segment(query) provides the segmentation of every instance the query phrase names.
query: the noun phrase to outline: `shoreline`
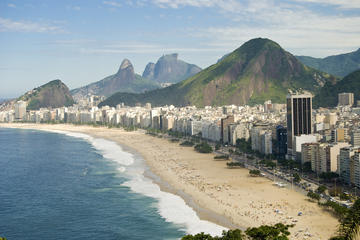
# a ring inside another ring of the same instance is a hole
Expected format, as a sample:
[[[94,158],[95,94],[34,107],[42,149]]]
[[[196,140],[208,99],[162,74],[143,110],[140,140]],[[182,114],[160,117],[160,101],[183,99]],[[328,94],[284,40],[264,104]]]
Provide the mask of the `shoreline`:
[[[66,125],[24,124],[0,124],[0,127],[46,130],[57,130],[84,133],[94,137],[103,138],[125,146],[142,156],[150,173],[145,172],[146,176],[153,174],[160,179],[150,177],[162,190],[180,196],[198,215],[202,219],[230,228],[236,227],[243,230],[250,227],[281,222],[288,224],[295,223],[295,227],[290,229],[292,239],[326,239],[335,234],[338,222],[331,214],[320,208],[315,204],[308,201],[306,197],[292,190],[278,188],[272,185],[271,180],[260,178],[249,178],[247,169],[227,169],[225,161],[213,161],[213,154],[202,154],[195,152],[192,148],[180,146],[167,140],[146,135],[142,132],[126,132],[120,129],[111,129],[100,127]],[[296,216],[299,211],[305,213],[300,217]]]

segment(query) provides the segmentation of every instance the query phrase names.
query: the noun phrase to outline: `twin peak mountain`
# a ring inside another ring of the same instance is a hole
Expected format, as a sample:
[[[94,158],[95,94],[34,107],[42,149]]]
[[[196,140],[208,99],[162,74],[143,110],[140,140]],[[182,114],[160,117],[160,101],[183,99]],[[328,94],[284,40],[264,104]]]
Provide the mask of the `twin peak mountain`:
[[[268,39],[261,38],[257,38],[248,41],[231,53],[225,56],[216,63],[201,71],[193,76],[171,86],[142,93],[117,93],[106,99],[100,106],[108,105],[113,106],[119,103],[123,102],[127,105],[132,106],[138,103],[144,104],[149,101],[153,106],[170,105],[180,106],[193,105],[200,107],[207,106],[218,106],[230,104],[240,105],[262,103],[267,100],[271,100],[278,103],[284,103],[289,88],[293,90],[300,89],[309,90],[315,94],[328,82],[335,82],[339,79],[331,75],[304,65],[294,56],[285,50],[277,43]],[[148,65],[144,74],[147,76],[156,77],[156,66]]]
[[[92,83],[86,86],[72,90],[71,92],[75,99],[89,94],[109,96],[117,92],[140,93],[159,88],[163,85],[176,83],[194,75],[202,70],[198,67],[196,65],[190,64],[178,59],[178,54],[163,55],[156,63],[148,63],[144,71],[142,77],[134,72],[134,68],[131,62],[127,59],[123,60],[117,73],[107,77],[97,82]]]

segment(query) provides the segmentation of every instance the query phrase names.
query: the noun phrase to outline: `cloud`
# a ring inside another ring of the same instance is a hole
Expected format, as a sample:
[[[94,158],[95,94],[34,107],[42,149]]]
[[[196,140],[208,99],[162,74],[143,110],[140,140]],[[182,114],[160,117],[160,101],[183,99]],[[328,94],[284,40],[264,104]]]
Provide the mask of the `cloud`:
[[[7,6],[11,8],[16,8],[16,5],[11,3],[10,2]]]
[[[103,4],[108,5],[114,7],[121,7],[122,6],[119,2],[113,1],[103,1]]]
[[[291,1],[306,3],[314,3],[326,5],[333,5],[343,9],[349,9],[360,8],[360,1],[358,0],[293,0]]]
[[[0,32],[28,32],[43,33],[47,32],[52,33],[63,33],[65,32],[63,28],[59,26],[45,23],[39,23],[28,21],[16,21],[9,19],[0,17]]]
[[[68,8],[76,11],[80,11],[82,9],[78,6],[69,6]]]
[[[90,54],[147,54],[156,53],[161,54],[165,53],[194,52],[223,52],[223,49],[216,48],[212,47],[203,48],[185,47],[181,47],[163,46],[151,44],[143,43],[135,43],[137,44],[131,43],[129,44],[125,43],[116,44],[106,45],[102,47],[98,48],[81,48],[80,51],[81,53]]]
[[[161,8],[173,8],[177,9],[177,8],[190,6],[191,7],[195,7],[202,8],[204,7],[209,8],[216,7],[222,10],[226,11],[231,12],[235,9],[239,9],[242,8],[242,4],[238,1],[234,0],[149,0],[151,3],[156,5]]]
[[[244,42],[257,37],[264,37],[269,38],[277,42],[285,48],[295,54],[310,55],[320,57],[351,51],[359,48],[360,38],[360,30],[357,25],[360,21],[360,17],[335,17],[331,19],[326,17],[313,16],[309,15],[306,17],[304,16],[302,21],[297,21],[301,16],[295,16],[293,21],[289,20],[286,24],[280,24],[252,27],[244,25],[232,27],[211,27],[204,30],[198,30],[193,32],[195,37],[209,39],[209,46],[223,47],[225,49],[232,50],[238,47]],[[285,23],[288,17],[284,16]]]

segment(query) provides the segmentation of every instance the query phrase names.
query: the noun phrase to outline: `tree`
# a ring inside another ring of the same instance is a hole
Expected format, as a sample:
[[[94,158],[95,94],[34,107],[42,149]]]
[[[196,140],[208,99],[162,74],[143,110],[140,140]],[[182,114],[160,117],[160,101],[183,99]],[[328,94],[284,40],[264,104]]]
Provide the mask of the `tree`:
[[[193,236],[194,235],[187,235],[183,237],[182,236],[182,240],[211,240],[215,239],[211,236],[212,235],[206,234],[204,232],[200,232],[202,233],[199,233]]]
[[[298,173],[294,173],[293,176],[294,177],[293,181],[296,183],[300,182],[301,180],[301,179]]]
[[[320,199],[320,195],[311,191],[309,191],[307,195],[309,198],[319,201]]]
[[[245,231],[245,236],[242,231],[238,229],[225,231],[222,232],[222,236],[218,237],[212,237],[211,235],[203,233],[204,232],[194,235],[187,235],[182,238],[182,240],[243,240],[247,239],[252,240],[288,240],[288,236],[290,235],[289,228],[295,225],[286,225],[279,223],[272,226],[264,225],[259,227],[249,228]]]
[[[249,174],[252,176],[260,176],[261,173],[260,170],[249,170]]]
[[[322,185],[318,187],[316,191],[318,192],[316,193],[323,194],[327,189],[327,187],[323,185]]]
[[[221,146],[218,142],[215,146],[215,149],[216,151],[220,149]]]
[[[360,226],[360,200],[359,198],[349,210],[344,218],[341,223],[340,228],[340,234],[346,238],[344,239],[352,239],[350,238],[355,231],[356,230],[358,230]]]
[[[325,180],[325,181],[330,182],[334,179],[338,178],[340,176],[337,173],[333,172],[324,172],[320,174],[319,177]]]
[[[202,153],[209,153],[213,152],[213,150],[211,146],[207,143],[206,142],[202,142],[202,143],[196,145],[195,148],[196,151]]]
[[[254,240],[287,240],[290,233],[288,230],[289,227],[293,227],[295,225],[285,225],[281,223],[279,223],[273,226],[264,225],[257,228],[248,228],[245,232],[247,236]]]

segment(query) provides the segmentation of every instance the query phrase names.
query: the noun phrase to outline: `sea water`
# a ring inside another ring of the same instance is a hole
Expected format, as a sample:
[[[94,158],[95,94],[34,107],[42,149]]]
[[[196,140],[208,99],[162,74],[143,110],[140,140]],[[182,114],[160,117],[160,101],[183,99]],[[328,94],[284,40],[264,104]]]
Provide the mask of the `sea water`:
[[[218,236],[224,228],[209,222],[200,220],[196,214],[180,197],[160,190],[159,186],[144,175],[147,168],[139,154],[132,153],[113,142],[104,139],[94,138],[84,134],[56,131],[50,132],[30,130],[0,128],[0,236],[10,239],[146,239],[178,239],[188,233],[207,232]]]

